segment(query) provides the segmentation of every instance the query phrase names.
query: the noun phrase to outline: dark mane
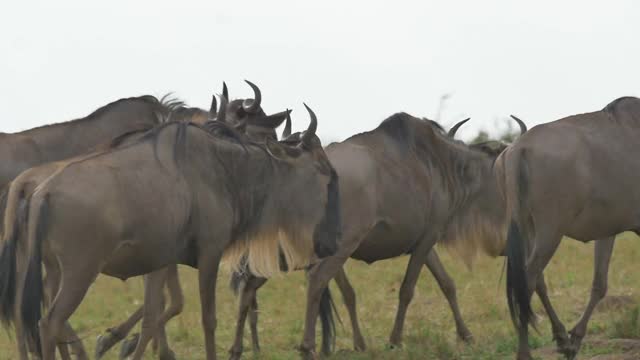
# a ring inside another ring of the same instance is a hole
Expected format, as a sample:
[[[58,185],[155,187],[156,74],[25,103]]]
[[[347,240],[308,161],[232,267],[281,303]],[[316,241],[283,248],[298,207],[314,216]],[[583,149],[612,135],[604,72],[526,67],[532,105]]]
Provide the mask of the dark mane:
[[[436,121],[434,120],[429,119],[425,117],[423,117],[422,120],[428,122],[443,133],[446,133],[446,131],[443,126]]]
[[[243,145],[249,142],[248,138],[233,127],[228,124],[228,123],[215,120],[205,122],[203,125],[192,124],[206,131],[210,134],[220,138],[225,138],[231,140],[235,142]]]
[[[189,120],[193,119],[196,115],[203,114],[208,117],[208,112],[202,109],[193,107],[188,107],[180,105],[171,111],[168,117],[167,121],[180,121]]]
[[[608,113],[611,115],[615,115],[620,108],[625,105],[634,105],[640,109],[640,99],[635,97],[625,96],[614,100],[603,108],[603,111]]]
[[[410,115],[401,111],[400,113],[396,113],[390,116],[381,123],[374,131],[381,131],[391,137],[395,139],[400,143],[406,145],[412,140],[413,136],[412,132],[409,126],[409,120],[415,119]]]
[[[449,138],[437,125],[430,121],[424,121],[405,113],[397,113],[384,120],[375,131],[381,132],[393,139],[399,148],[415,154],[416,158],[441,178],[449,193],[454,207],[458,207],[466,201],[471,193],[481,185],[484,170],[480,163],[485,160],[489,160],[489,156],[478,149],[471,148],[462,142]]]

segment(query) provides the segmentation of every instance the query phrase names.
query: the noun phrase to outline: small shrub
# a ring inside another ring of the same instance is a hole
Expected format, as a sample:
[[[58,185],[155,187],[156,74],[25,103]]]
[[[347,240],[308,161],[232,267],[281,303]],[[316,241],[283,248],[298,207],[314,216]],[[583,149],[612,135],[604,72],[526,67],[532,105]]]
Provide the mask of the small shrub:
[[[613,320],[613,324],[610,328],[610,337],[617,338],[640,339],[640,307],[637,306],[632,309],[624,312]]]

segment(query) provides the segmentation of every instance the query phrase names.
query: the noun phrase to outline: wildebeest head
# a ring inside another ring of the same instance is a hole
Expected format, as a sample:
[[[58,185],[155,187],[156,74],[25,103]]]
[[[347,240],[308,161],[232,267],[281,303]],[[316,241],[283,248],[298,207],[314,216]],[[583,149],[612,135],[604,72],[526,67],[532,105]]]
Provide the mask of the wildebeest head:
[[[490,141],[481,142],[470,145],[470,148],[481,151],[489,156],[494,160],[511,144],[503,141],[493,140],[488,140]],[[518,123],[520,130],[519,136],[522,136],[527,130],[527,126],[522,120],[515,116],[511,114],[511,118]]]
[[[317,118],[314,112],[305,104],[311,120],[307,131],[290,134],[290,120],[287,113],[287,126],[284,132],[282,141],[278,142],[268,140],[266,144],[268,152],[278,161],[286,162],[292,164],[291,169],[295,169],[295,174],[291,174],[291,179],[296,179],[294,183],[288,185],[287,190],[291,192],[300,192],[305,194],[305,203],[294,211],[302,216],[317,218],[318,222],[313,231],[314,251],[317,257],[321,258],[335,254],[341,231],[338,179],[337,173],[327,158],[320,140],[316,135],[317,125]]]
[[[262,141],[268,137],[276,141],[277,137],[275,130],[286,118],[287,112],[279,112],[268,116],[261,107],[262,99],[261,91],[256,85],[249,81],[244,80],[254,91],[254,99],[240,99],[230,100],[227,104],[222,100],[220,109],[216,109],[217,105],[215,97],[213,97],[211,107],[209,113],[209,119],[214,119],[228,123],[245,133],[250,140],[257,141]],[[227,85],[223,84],[223,91],[221,96],[229,101]],[[224,111],[222,108],[222,103],[225,103]]]

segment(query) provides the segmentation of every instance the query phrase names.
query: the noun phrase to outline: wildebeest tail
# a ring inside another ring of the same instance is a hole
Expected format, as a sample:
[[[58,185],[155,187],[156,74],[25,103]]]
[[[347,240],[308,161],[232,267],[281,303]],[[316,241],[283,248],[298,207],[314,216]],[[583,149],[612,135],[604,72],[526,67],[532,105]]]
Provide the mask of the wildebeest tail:
[[[10,226],[5,226],[3,246],[0,252],[0,320],[5,326],[9,327],[13,321],[15,314],[16,284],[17,266],[16,262],[18,239],[20,235],[19,230],[23,228],[26,220],[27,208],[24,193],[20,191],[16,200],[16,206],[10,206],[10,213],[5,213],[8,188],[4,187],[2,196],[5,200],[2,205],[2,215],[7,216],[7,222]]]
[[[239,294],[240,289],[246,284],[249,276],[250,275],[244,272],[233,271],[230,277],[230,281],[229,285],[231,290],[233,291],[234,295],[238,296]]]
[[[507,256],[507,264],[506,287],[508,304],[512,320],[517,328],[527,327],[533,317],[533,313],[531,305],[527,277],[525,266],[525,249],[521,232],[516,222],[512,220],[508,230],[506,256]]]
[[[515,162],[511,161],[511,165],[515,163],[516,169],[512,169],[511,174],[507,174],[507,196],[511,218],[507,235],[506,254],[507,269],[506,282],[506,294],[511,317],[514,324],[518,329],[528,326],[534,318],[531,306],[531,299],[526,270],[526,240],[523,235],[529,233],[522,227],[529,225],[529,219],[526,215],[527,207],[526,201],[528,193],[528,178],[524,151],[520,151]]]
[[[322,333],[322,350],[323,354],[327,355],[331,353],[335,345],[336,331],[335,321],[333,315],[335,314],[341,324],[340,318],[331,295],[328,285],[323,291],[321,295],[319,307],[319,316],[321,321]]]
[[[42,308],[44,300],[43,282],[42,275],[42,243],[47,224],[48,209],[48,195],[32,197],[31,206],[36,210],[33,219],[29,219],[28,234],[28,238],[31,250],[22,294],[21,313],[25,334],[29,340],[37,345],[37,353],[41,356],[41,351],[38,324],[42,316]]]

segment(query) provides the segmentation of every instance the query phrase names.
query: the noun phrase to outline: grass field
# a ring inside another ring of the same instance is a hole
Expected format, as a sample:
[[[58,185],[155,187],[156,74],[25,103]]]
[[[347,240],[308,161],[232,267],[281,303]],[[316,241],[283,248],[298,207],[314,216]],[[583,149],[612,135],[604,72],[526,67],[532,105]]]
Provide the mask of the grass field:
[[[347,263],[347,273],[357,293],[358,313],[369,350],[363,353],[353,352],[349,320],[336,287],[332,283],[332,289],[344,326],[338,328],[335,359],[513,359],[517,340],[509,318],[504,295],[504,280],[499,283],[504,260],[480,256],[472,270],[440,248],[441,257],[448,271],[456,281],[463,316],[475,337],[475,345],[468,346],[456,341],[454,323],[446,301],[428,271],[424,270],[408,313],[404,335],[404,346],[400,349],[388,349],[387,342],[397,305],[398,292],[408,258],[404,257],[371,265],[353,261]],[[272,279],[259,293],[261,310],[260,325],[262,352],[256,358],[251,352],[247,330],[245,336],[245,358],[274,359],[298,359],[295,349],[301,339],[305,298],[305,280],[302,272]],[[588,299],[592,276],[593,246],[566,239],[545,273],[552,301],[568,330],[577,321]],[[72,323],[92,354],[97,334],[123,320],[142,303],[142,280],[137,278],[124,282],[100,276],[72,319]],[[635,345],[610,339],[623,338],[640,338],[636,301],[628,301],[614,309],[596,311],[589,326],[588,341],[578,358],[618,359],[626,349],[628,358],[635,358],[629,352]],[[184,313],[170,321],[168,332],[170,343],[179,359],[204,359],[204,351],[200,320],[196,271],[182,267],[181,275],[186,301]],[[616,299],[638,300],[640,281],[637,265],[640,255],[640,243],[634,234],[618,236],[609,276],[609,295]],[[237,304],[228,286],[228,273],[222,270],[218,288],[218,321],[217,336],[218,356],[225,359],[232,339]],[[529,340],[536,349],[535,355],[542,359],[555,359],[549,325],[537,297],[533,305],[540,318],[540,333]],[[14,342],[5,332],[0,338],[0,359],[17,359]],[[107,353],[106,359],[117,359],[118,347]],[[155,358],[149,348],[146,359]]]

